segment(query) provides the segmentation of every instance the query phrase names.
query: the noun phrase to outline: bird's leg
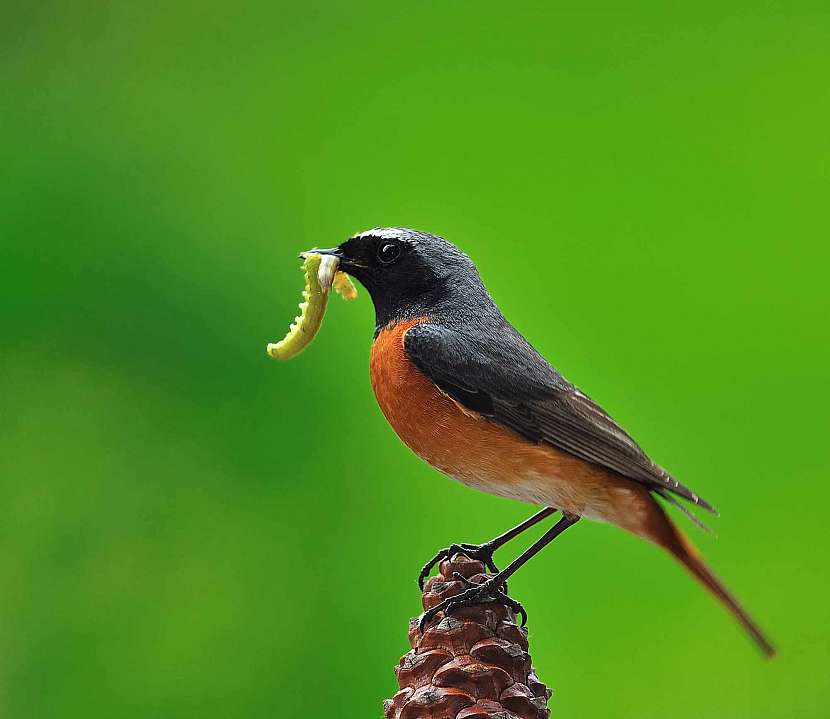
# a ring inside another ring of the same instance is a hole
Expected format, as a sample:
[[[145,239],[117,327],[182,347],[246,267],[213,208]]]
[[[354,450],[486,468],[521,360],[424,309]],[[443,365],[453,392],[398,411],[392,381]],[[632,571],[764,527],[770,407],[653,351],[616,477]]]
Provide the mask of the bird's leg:
[[[492,555],[497,549],[523,532],[557,511],[556,509],[547,506],[523,522],[488,542],[479,545],[467,543],[453,544],[446,548],[439,550],[433,558],[426,563],[419,573],[418,580],[419,588],[423,590],[424,581],[435,564],[451,557],[457,552],[461,552],[473,559],[482,561],[489,571],[496,573],[499,571],[493,561]]]
[[[479,584],[473,584],[467,581],[468,588],[459,594],[445,600],[425,612],[420,618],[419,627],[421,631],[441,611],[448,615],[459,608],[476,604],[495,602],[504,603],[516,612],[522,615],[522,626],[526,623],[526,613],[519,603],[507,597],[503,590],[504,583],[510,576],[556,537],[579,520],[579,516],[564,513],[559,521],[541,537],[503,570],[494,576]],[[457,574],[456,579],[464,580]]]

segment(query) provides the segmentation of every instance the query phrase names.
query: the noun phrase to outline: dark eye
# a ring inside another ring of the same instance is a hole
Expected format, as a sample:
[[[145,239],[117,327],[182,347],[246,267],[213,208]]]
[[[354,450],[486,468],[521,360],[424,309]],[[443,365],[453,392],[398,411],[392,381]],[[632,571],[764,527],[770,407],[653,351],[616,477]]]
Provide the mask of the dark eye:
[[[389,264],[395,261],[401,255],[401,249],[399,245],[394,243],[383,243],[378,250],[378,258],[382,264]]]

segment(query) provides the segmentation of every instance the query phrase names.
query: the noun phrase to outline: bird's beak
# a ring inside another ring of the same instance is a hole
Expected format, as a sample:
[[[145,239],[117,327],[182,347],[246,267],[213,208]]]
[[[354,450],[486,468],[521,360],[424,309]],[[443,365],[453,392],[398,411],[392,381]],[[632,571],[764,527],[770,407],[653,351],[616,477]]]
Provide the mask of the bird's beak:
[[[321,262],[319,267],[317,276],[318,282],[323,292],[328,292],[332,285],[336,273],[340,264],[342,254],[339,248],[319,249],[316,248],[311,250],[300,253],[300,257],[304,259],[310,254],[316,254],[321,255]]]
[[[335,247],[326,249],[314,248],[310,250],[299,253],[300,258],[305,259],[308,254],[317,254],[325,256],[330,256],[337,257],[338,259],[342,257],[342,252],[339,247]]]

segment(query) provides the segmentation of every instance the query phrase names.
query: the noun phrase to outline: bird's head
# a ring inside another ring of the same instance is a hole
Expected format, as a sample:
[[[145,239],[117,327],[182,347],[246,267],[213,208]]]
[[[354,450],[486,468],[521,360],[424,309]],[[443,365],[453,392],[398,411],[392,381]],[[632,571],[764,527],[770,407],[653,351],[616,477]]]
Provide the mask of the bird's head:
[[[472,299],[470,293],[478,294],[484,289],[475,266],[467,256],[451,243],[438,236],[406,228],[373,228],[353,236],[335,248],[315,252],[337,256],[340,269],[357,279],[370,293],[375,307],[378,329],[391,321],[437,313],[452,303]]]

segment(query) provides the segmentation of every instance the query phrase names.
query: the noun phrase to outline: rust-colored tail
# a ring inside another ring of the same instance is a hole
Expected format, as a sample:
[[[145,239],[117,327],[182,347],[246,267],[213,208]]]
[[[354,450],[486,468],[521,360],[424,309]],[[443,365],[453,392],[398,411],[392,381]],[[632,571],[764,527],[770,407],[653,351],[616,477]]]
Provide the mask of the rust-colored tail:
[[[776,650],[754,620],[709,568],[691,543],[674,524],[654,499],[654,504],[660,516],[653,514],[649,534],[651,539],[671,553],[734,615],[768,659],[775,655]]]

